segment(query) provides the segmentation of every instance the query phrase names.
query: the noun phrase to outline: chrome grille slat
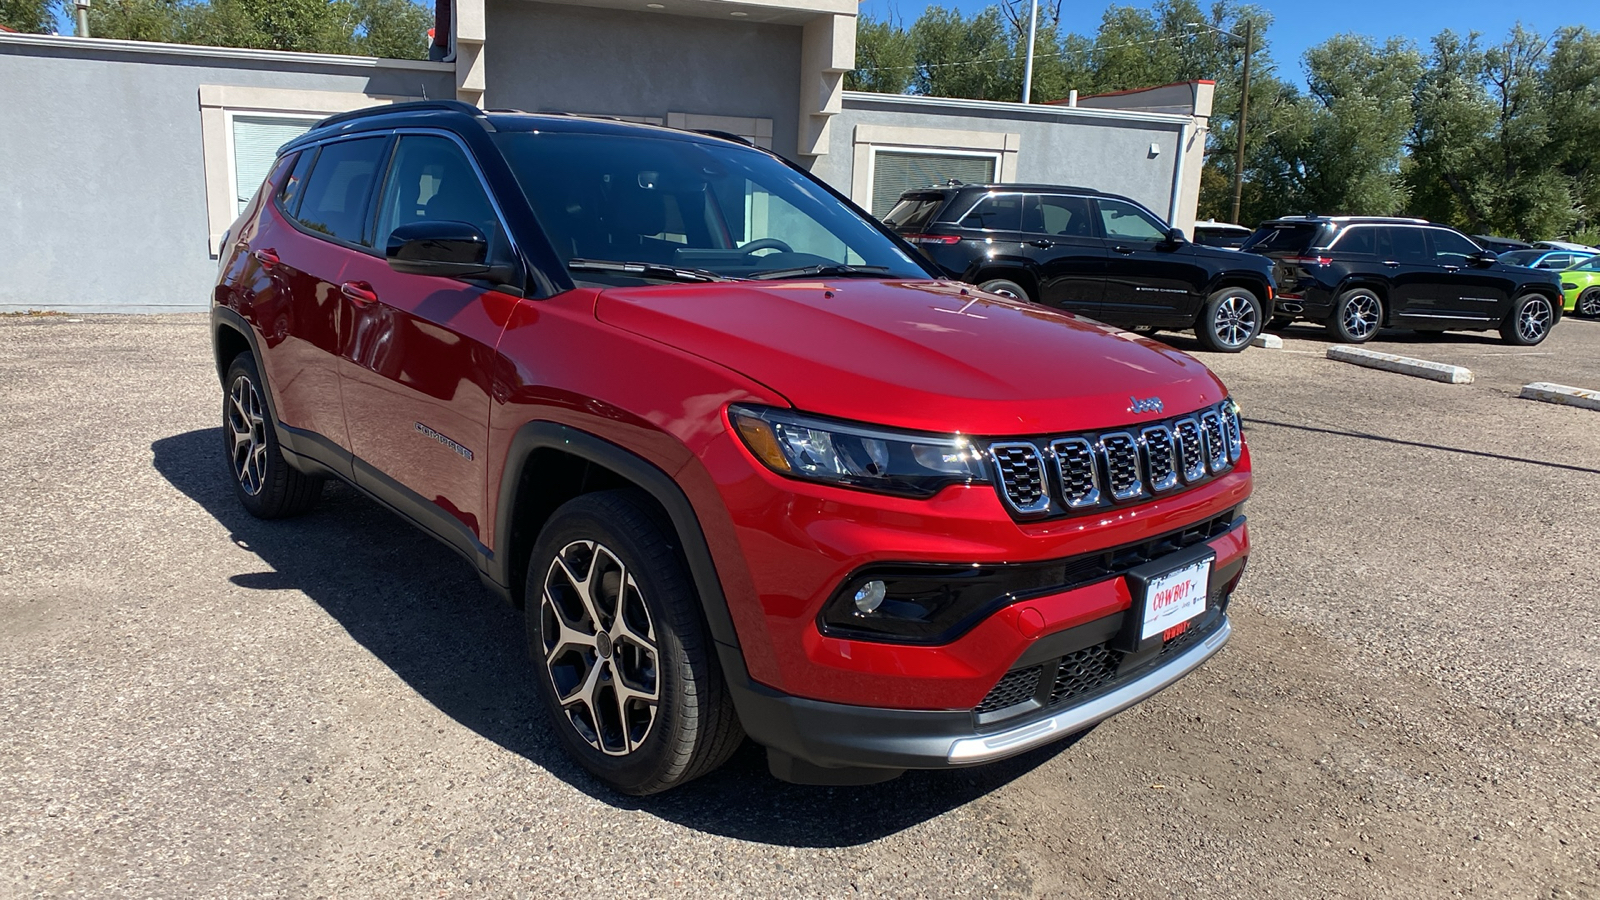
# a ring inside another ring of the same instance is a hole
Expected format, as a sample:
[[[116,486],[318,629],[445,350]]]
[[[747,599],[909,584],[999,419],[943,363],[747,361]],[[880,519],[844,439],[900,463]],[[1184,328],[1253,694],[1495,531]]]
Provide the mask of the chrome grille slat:
[[[998,474],[1002,495],[1017,512],[1024,514],[1036,514],[1048,510],[1051,500],[1040,451],[1034,444],[1026,442],[1010,442],[990,445],[990,453]]]
[[[1218,405],[1175,418],[1106,431],[1024,440],[999,441],[987,445],[997,491],[1013,514],[1025,517],[1059,515],[1122,504],[1193,486],[1224,473],[1243,458],[1243,437],[1237,406],[1229,399]]]
[[[1144,494],[1144,482],[1142,477],[1137,442],[1131,433],[1123,432],[1114,432],[1102,435],[1101,446],[1106,465],[1107,485],[1113,499],[1119,501],[1131,500]]]
[[[1051,446],[1064,501],[1067,507],[1075,510],[1099,505],[1102,495],[1097,455],[1092,444],[1084,438],[1068,438],[1053,442]]]
[[[1169,490],[1178,484],[1177,464],[1175,454],[1175,444],[1171,431],[1163,425],[1144,428],[1141,432],[1141,441],[1145,450],[1146,467],[1149,477],[1149,484],[1152,491],[1159,493]]]

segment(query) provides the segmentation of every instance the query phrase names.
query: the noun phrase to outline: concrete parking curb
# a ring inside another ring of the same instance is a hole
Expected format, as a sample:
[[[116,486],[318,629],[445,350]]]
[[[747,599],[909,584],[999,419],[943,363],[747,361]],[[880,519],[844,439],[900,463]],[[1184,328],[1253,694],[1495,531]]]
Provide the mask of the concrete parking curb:
[[[1536,382],[1524,386],[1519,394],[1521,398],[1600,411],[1600,391],[1591,390],[1543,382]]]
[[[1475,380],[1471,370],[1463,367],[1389,354],[1356,347],[1335,346],[1329,348],[1326,355],[1329,359],[1451,384],[1470,384]]]
[[[1251,345],[1257,347],[1268,349],[1283,349],[1283,341],[1281,337],[1271,334],[1259,334],[1251,340]]]

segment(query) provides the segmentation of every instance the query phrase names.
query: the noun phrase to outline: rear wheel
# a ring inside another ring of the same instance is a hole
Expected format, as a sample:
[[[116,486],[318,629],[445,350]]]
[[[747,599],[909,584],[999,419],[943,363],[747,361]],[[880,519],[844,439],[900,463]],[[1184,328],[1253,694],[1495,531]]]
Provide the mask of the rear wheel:
[[[1587,290],[1579,296],[1575,306],[1576,315],[1587,318],[1600,318],[1600,287],[1594,287]]]
[[[530,653],[537,667],[541,699],[565,748],[586,770],[624,794],[645,795],[667,790],[719,767],[744,739],[691,582],[666,527],[637,493],[623,490],[585,494],[559,507],[541,533],[528,566],[526,620]]]
[[[307,475],[289,465],[283,457],[271,416],[263,400],[265,389],[252,353],[244,352],[232,360],[224,381],[223,420],[224,448],[233,478],[236,495],[247,511],[258,518],[269,519],[299,515],[311,509],[320,498],[324,479]]]
[[[1365,288],[1353,288],[1340,294],[1334,306],[1334,310],[1327,323],[1328,328],[1338,340],[1347,343],[1364,343],[1371,340],[1381,327],[1383,310],[1382,302],[1374,292]]]
[[[983,282],[977,286],[983,291],[1011,299],[1027,302],[1031,302],[1032,298],[1020,284],[1008,279],[992,279]]]
[[[1227,287],[1210,294],[1195,328],[1196,337],[1205,349],[1215,352],[1240,352],[1260,333],[1264,323],[1261,303],[1252,292],[1242,287]]]
[[[1548,335],[1555,322],[1554,308],[1550,299],[1540,294],[1524,294],[1513,303],[1511,311],[1501,325],[1500,332],[1505,342],[1519,346],[1532,346],[1541,343]]]

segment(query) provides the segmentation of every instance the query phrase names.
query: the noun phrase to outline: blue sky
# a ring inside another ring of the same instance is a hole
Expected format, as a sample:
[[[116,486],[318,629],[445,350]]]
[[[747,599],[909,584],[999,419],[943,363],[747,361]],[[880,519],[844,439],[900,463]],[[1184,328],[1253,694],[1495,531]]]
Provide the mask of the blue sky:
[[[1259,0],[1255,5],[1265,8],[1275,19],[1268,35],[1281,78],[1303,83],[1300,59],[1305,50],[1340,32],[1354,32],[1382,39],[1397,35],[1409,38],[1425,49],[1429,38],[1447,28],[1463,33],[1477,30],[1490,40],[1502,39],[1516,22],[1545,35],[1564,25],[1584,25],[1600,31],[1600,3],[1589,0],[1531,3],[1525,6],[1513,0],[1465,0],[1406,2],[1391,0],[1335,0],[1331,2]],[[1116,4],[1064,1],[1062,11],[1064,30],[1092,36],[1109,5],[1150,6],[1149,0],[1132,0]],[[861,13],[881,20],[892,13],[907,26],[930,4],[914,0],[862,0]],[[971,14],[991,4],[993,0],[944,0],[943,4]]]

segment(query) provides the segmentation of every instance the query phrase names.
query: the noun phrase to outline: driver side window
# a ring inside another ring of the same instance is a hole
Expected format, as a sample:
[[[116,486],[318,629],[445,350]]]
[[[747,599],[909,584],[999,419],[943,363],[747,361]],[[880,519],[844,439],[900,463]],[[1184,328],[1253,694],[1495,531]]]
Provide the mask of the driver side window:
[[[1097,200],[1106,238],[1118,238],[1142,241],[1160,241],[1165,239],[1165,229],[1141,209],[1124,201],[1102,198]]]
[[[387,245],[390,233],[400,225],[436,221],[460,221],[476,226],[488,237],[491,260],[502,243],[497,216],[472,165],[458,145],[447,138],[421,135],[400,136],[384,188],[377,221],[375,248],[382,252]]]

